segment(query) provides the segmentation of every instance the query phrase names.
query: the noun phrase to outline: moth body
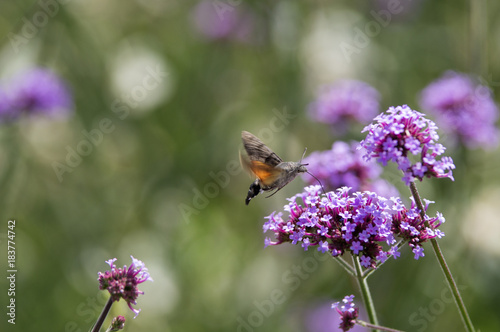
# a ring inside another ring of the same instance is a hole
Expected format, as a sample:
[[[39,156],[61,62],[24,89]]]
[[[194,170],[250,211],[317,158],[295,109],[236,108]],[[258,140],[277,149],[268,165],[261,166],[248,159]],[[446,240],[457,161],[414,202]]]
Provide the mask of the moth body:
[[[281,174],[277,179],[272,185],[270,190],[277,186],[279,190],[280,189],[292,181],[298,174],[307,172],[307,169],[304,164],[302,164],[299,162],[282,162],[275,167],[280,170]]]
[[[247,156],[243,156],[240,152],[240,160],[242,167],[251,174],[256,176],[255,181],[250,186],[245,202],[248,205],[251,199],[256,196],[262,191],[270,191],[275,190],[269,197],[273,195],[294,179],[298,174],[307,172],[306,164],[299,162],[285,162],[275,153],[270,149],[255,136],[248,132],[242,131],[242,140]]]

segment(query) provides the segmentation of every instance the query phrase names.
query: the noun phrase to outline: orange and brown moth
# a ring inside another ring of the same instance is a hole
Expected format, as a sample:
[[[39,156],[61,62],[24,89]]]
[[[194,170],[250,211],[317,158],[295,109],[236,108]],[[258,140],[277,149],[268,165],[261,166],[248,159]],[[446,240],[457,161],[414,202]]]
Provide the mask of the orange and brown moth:
[[[269,197],[273,195],[294,179],[298,174],[307,172],[312,175],[306,168],[307,164],[302,164],[302,160],[298,162],[285,162],[258,138],[252,134],[246,131],[242,131],[242,139],[244,148],[246,152],[246,156],[240,152],[240,161],[243,168],[248,172],[256,177],[255,181],[251,184],[245,201],[247,206],[251,199],[256,196],[262,191],[270,191],[275,190]]]

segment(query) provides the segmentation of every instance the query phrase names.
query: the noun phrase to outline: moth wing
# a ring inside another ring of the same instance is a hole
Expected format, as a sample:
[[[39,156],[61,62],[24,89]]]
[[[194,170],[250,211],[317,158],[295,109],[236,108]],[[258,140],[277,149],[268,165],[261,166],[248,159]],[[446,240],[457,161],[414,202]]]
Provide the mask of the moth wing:
[[[252,175],[256,175],[252,172],[251,166],[251,162],[248,156],[249,155],[244,155],[240,150],[239,155],[240,163],[243,169],[248,173]]]
[[[242,138],[243,144],[248,156],[250,161],[257,161],[264,164],[274,167],[284,161],[281,158],[269,148],[258,138],[252,134],[246,131],[242,131]]]
[[[280,169],[255,160],[250,160],[248,156],[244,155],[240,152],[240,162],[243,169],[250,174],[258,178],[261,184],[265,187],[269,187],[280,177],[281,173]]]
[[[277,180],[281,174],[281,170],[267,164],[255,160],[250,162],[250,170],[259,180],[263,186],[268,187],[272,186]]]

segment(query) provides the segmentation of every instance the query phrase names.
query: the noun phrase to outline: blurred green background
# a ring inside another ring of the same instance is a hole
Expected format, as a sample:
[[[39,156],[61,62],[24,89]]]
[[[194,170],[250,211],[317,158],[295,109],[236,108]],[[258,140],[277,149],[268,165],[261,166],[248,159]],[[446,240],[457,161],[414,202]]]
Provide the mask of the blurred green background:
[[[134,320],[132,312],[122,303],[113,306],[111,314],[127,317],[126,331],[333,331],[331,303],[351,293],[361,300],[356,285],[334,261],[292,245],[264,248],[263,217],[278,209],[305,184],[299,178],[270,199],[259,196],[246,207],[243,202],[252,179],[236,167],[242,129],[258,135],[285,160],[299,160],[305,146],[311,151],[329,149],[334,140],[362,139],[360,127],[353,127],[342,137],[333,135],[326,125],[312,122],[305,111],[321,85],[341,79],[358,79],[369,83],[381,92],[381,111],[392,105],[407,104],[418,110],[417,95],[425,86],[449,69],[476,75],[492,89],[497,99],[500,94],[500,3],[495,1],[457,2],[395,1],[403,10],[389,18],[385,27],[379,24],[373,13],[389,8],[380,1],[209,1],[222,12],[246,11],[251,22],[242,36],[221,38],[207,36],[195,26],[194,1],[149,0],[121,1],[1,1],[0,6],[0,79],[7,78],[25,68],[39,66],[51,68],[71,86],[75,112],[68,120],[26,119],[0,127],[0,178],[1,262],[2,270],[0,331],[87,331],[95,321],[106,300],[106,294],[98,290],[97,272],[107,270],[104,261],[117,256],[117,265],[130,264],[130,254],[146,263],[155,282],[140,285],[145,294],[138,299],[139,316]],[[450,149],[456,165],[455,182],[436,178],[418,184],[423,197],[437,202],[430,209],[441,211],[448,220],[441,228],[447,235],[440,242],[476,327],[482,331],[500,331],[500,222],[499,151]],[[426,258],[416,261],[407,247],[398,261],[391,260],[369,279],[381,325],[411,331],[462,331],[455,305],[450,303],[443,277],[429,245],[425,247]],[[16,326],[7,323],[6,238],[8,219],[16,219]],[[114,128],[59,180],[52,163],[66,163],[67,154],[86,138],[83,132],[97,131],[102,120],[109,119]],[[373,28],[371,36],[347,57],[341,52],[341,43],[355,44],[357,31]],[[390,168],[385,175],[407,199],[411,193],[399,183],[399,174]],[[140,89],[151,72],[156,73],[147,90]],[[305,272],[298,278],[293,266],[301,266]],[[282,293],[279,303],[268,302]],[[282,126],[273,131],[275,118]]]

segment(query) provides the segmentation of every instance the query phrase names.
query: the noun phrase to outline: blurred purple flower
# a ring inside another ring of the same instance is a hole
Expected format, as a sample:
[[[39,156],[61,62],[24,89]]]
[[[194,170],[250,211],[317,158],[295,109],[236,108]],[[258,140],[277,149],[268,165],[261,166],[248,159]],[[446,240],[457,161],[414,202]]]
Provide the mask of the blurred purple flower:
[[[380,95],[376,89],[364,82],[353,80],[340,81],[335,84],[324,87],[315,101],[309,105],[309,114],[314,120],[331,125],[337,130],[345,132],[346,122],[351,121],[367,124],[379,113],[379,105]]]
[[[142,261],[138,260],[131,256],[132,260],[132,264],[127,269],[127,265],[122,268],[118,268],[114,263],[116,258],[105,261],[111,267],[111,271],[98,272],[99,289],[104,290],[108,290],[113,301],[118,301],[122,298],[126,301],[130,309],[135,313],[135,318],[141,310],[131,307],[137,304],[136,300],[138,296],[145,293],[138,289],[138,285],[148,280],[153,281],[149,274],[148,270]]]
[[[452,171],[455,167],[450,157],[442,157],[440,161],[435,158],[444,153],[445,147],[436,141],[440,138],[436,131],[437,127],[433,121],[425,118],[423,114],[413,110],[406,105],[391,107],[385,112],[377,116],[372,123],[364,128],[363,132],[369,132],[361,144],[366,150],[364,157],[367,161],[374,158],[385,166],[390,161],[397,163],[399,169],[403,171],[404,175],[402,179],[408,185],[417,178],[422,182],[423,177],[448,177],[453,180]]]
[[[232,5],[228,3],[217,1],[210,1],[206,0],[201,2],[193,9],[192,16],[192,22],[197,31],[210,40],[235,40],[243,42],[251,42],[251,34],[254,27],[254,18],[251,12],[247,9],[242,4]]]
[[[390,24],[396,22],[404,22],[418,17],[422,11],[424,0],[400,0],[397,2],[392,2],[384,0],[377,0],[369,3],[374,7],[374,11],[370,11],[371,16],[383,27],[386,27]]]
[[[304,163],[308,164],[308,170],[318,178],[322,183],[326,191],[332,191],[344,186],[350,187],[355,191],[373,191],[384,197],[396,196],[399,194],[396,188],[383,179],[378,179],[383,170],[375,161],[365,161],[363,158],[364,151],[358,149],[359,143],[353,142],[350,144],[340,141],[336,141],[332,146],[332,150],[320,151],[316,151],[312,153],[304,159]],[[310,185],[317,183],[315,179],[310,175],[306,173],[301,177]]]
[[[5,92],[3,87],[1,87],[0,90],[0,119],[4,120],[3,119],[11,117],[10,112],[11,114],[11,107],[10,109],[8,98],[6,92]]]
[[[339,327],[342,321],[342,317],[338,314],[332,312],[331,301],[321,301],[305,312],[305,331],[310,332],[337,332],[341,330]],[[367,329],[359,325],[355,325],[350,331],[365,332]],[[359,307],[360,311],[360,317],[367,316],[361,311],[364,309]]]
[[[332,309],[335,309],[341,317],[341,322],[339,326],[340,329],[345,332],[348,331],[355,326],[355,322],[358,317],[359,313],[359,308],[355,307],[355,305],[353,301],[354,295],[345,296],[342,302],[342,306],[339,301],[332,304]]]
[[[491,91],[488,87],[477,84],[468,76],[464,74],[448,71],[440,78],[426,87],[421,93],[420,100],[420,104],[423,109],[427,110],[435,116],[437,121],[445,132],[460,140],[464,145],[470,148],[495,148],[498,144],[499,136],[499,132],[495,125],[499,112],[498,108],[493,99]]]
[[[3,90],[0,94],[0,119],[6,121],[17,119],[23,114],[34,115],[39,114],[55,118],[67,116],[71,111],[73,103],[71,95],[68,88],[64,82],[52,72],[43,68],[35,68],[18,75],[4,85]]]

